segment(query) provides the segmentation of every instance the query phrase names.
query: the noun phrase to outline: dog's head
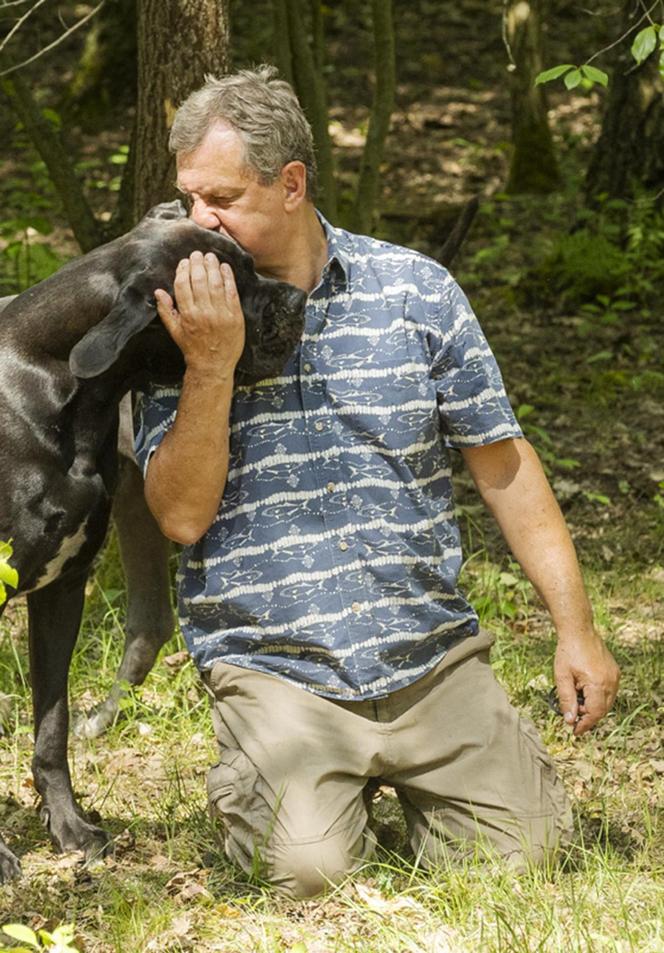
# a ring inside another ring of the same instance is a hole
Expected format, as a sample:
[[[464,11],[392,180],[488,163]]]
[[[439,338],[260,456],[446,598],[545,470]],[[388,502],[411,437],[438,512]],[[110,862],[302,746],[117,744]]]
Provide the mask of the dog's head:
[[[302,291],[288,284],[263,278],[256,274],[251,257],[230,239],[199,226],[187,218],[181,202],[160,204],[152,209],[138,225],[114,246],[113,254],[119,257],[122,278],[114,304],[102,319],[91,328],[71,350],[69,361],[71,372],[78,378],[96,377],[114,365],[129,343],[146,328],[167,335],[157,315],[154,291],[158,286],[173,294],[173,282],[178,261],[195,251],[214,252],[220,261],[229,263],[233,270],[245,318],[245,347],[236,370],[238,383],[251,384],[265,378],[279,375],[301,337],[306,296]],[[151,374],[158,376],[160,369],[152,359],[145,365]],[[153,332],[145,340],[146,346],[155,339]]]

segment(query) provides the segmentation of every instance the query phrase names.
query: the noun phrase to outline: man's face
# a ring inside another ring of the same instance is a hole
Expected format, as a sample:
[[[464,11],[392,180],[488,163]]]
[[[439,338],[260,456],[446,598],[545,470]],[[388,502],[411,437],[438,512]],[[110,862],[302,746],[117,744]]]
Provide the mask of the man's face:
[[[279,266],[286,222],[285,203],[289,189],[283,175],[271,185],[262,185],[246,165],[244,144],[237,133],[225,124],[219,123],[211,128],[198,148],[194,152],[177,156],[177,186],[191,201],[191,217],[197,224],[230,236],[253,256],[257,271],[269,273]]]

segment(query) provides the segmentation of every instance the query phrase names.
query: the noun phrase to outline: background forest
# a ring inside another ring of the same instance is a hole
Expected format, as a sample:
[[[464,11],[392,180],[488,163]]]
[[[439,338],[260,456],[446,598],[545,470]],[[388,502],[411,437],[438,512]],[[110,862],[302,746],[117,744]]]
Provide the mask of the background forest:
[[[664,326],[661,303],[664,272],[664,88],[659,26],[664,20],[662,0],[359,0],[256,0],[252,3],[187,0],[107,0],[92,16],[96,4],[0,0],[0,295],[15,293],[42,279],[71,257],[127,230],[151,204],[172,197],[173,170],[164,147],[172,109],[208,73],[273,61],[293,80],[315,131],[324,189],[320,203],[332,220],[446,259],[454,224],[468,230],[451,268],[469,297],[501,365],[510,397],[526,434],[540,453],[577,545],[600,627],[624,673],[616,708],[591,736],[575,743],[547,704],[554,642],[549,620],[460,469],[455,481],[465,540],[464,582],[485,623],[498,633],[493,665],[514,703],[536,722],[575,801],[580,840],[562,871],[535,872],[521,879],[477,864],[425,875],[405,853],[403,831],[391,789],[380,789],[374,805],[382,848],[361,877],[323,900],[288,905],[226,865],[205,811],[204,774],[214,755],[205,694],[177,635],[144,686],[126,699],[122,717],[104,738],[72,742],[73,773],[87,810],[102,812],[115,841],[115,855],[89,870],[74,856],[55,857],[38,819],[30,771],[31,723],[24,605],[12,603],[0,626],[0,827],[21,856],[25,879],[0,888],[0,920],[51,930],[60,922],[75,924],[73,948],[83,951],[377,951],[658,951],[664,948],[664,836],[661,827],[664,593]],[[86,710],[109,689],[123,643],[124,583],[113,538],[92,582],[72,675],[73,707]],[[535,76],[560,64],[560,76],[536,87]]]

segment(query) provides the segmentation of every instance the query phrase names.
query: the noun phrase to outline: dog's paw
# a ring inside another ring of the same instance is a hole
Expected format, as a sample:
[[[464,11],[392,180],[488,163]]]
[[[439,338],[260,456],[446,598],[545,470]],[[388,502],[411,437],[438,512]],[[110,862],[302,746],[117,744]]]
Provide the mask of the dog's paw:
[[[62,852],[80,851],[83,855],[86,862],[100,858],[112,852],[113,846],[107,833],[101,828],[92,823],[76,810],[69,810],[61,812],[42,806],[41,811],[41,817],[57,849]]]
[[[106,702],[93,709],[87,714],[80,714],[76,716],[73,722],[73,732],[76,737],[90,739],[98,737],[114,724],[119,712],[117,704],[111,705]]]
[[[13,853],[8,849],[4,843],[0,840],[0,884],[20,876],[21,872],[20,863]]]

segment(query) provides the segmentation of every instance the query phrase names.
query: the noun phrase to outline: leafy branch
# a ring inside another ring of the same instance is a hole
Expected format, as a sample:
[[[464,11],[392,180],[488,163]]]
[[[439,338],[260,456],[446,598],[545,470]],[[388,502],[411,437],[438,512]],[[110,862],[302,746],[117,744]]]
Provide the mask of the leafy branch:
[[[598,56],[611,49],[627,37],[646,19],[650,21],[649,25],[641,29],[633,39],[630,50],[636,66],[640,66],[658,47],[660,52],[659,63],[659,74],[664,80],[664,31],[661,24],[652,21],[650,15],[657,4],[653,4],[629,30],[607,47],[593,54],[584,65],[577,66],[570,64],[561,64],[539,73],[536,78],[536,86],[562,78],[567,89],[571,90],[581,85],[584,89],[590,89],[597,83],[607,88],[609,79],[607,73],[589,64]]]

